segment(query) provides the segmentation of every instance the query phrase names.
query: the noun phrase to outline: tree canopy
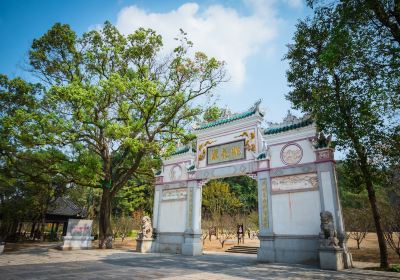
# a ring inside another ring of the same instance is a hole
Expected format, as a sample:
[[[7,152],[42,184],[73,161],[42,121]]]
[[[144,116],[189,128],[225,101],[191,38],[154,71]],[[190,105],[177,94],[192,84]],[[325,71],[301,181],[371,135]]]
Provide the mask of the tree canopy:
[[[1,77],[2,103],[11,103],[7,112],[2,112],[0,134],[8,136],[0,141],[6,155],[26,155],[29,160],[37,158],[45,169],[51,167],[52,181],[61,176],[64,185],[77,185],[100,189],[102,193],[100,208],[100,246],[111,246],[111,202],[124,187],[143,185],[142,180],[152,181],[154,177],[152,170],[160,165],[159,158],[172,152],[178,139],[185,141],[191,138],[186,129],[203,110],[196,102],[200,96],[211,95],[213,89],[225,79],[224,63],[213,58],[208,58],[204,53],[191,51],[192,45],[182,30],[177,40],[177,47],[170,53],[165,53],[161,36],[152,30],[141,28],[125,36],[107,21],[100,30],[94,30],[78,35],[68,25],[57,23],[41,37],[33,41],[29,54],[31,70],[42,83],[35,86],[19,79],[8,81],[6,77]]]
[[[394,161],[387,153],[399,145],[396,142],[399,125],[399,111],[400,97],[398,93],[399,85],[399,58],[396,54],[399,50],[399,45],[390,35],[388,30],[374,27],[374,22],[368,19],[362,10],[348,10],[350,1],[341,1],[332,5],[321,5],[316,8],[312,17],[299,22],[294,37],[294,43],[289,45],[286,57],[290,67],[287,73],[287,78],[291,89],[287,97],[297,109],[310,113],[316,120],[319,129],[334,136],[338,148],[347,152],[355,161],[354,167],[360,172],[362,183],[366,187],[377,231],[381,254],[381,267],[388,267],[386,244],[384,240],[380,214],[378,210],[374,185],[374,169],[382,168]]]

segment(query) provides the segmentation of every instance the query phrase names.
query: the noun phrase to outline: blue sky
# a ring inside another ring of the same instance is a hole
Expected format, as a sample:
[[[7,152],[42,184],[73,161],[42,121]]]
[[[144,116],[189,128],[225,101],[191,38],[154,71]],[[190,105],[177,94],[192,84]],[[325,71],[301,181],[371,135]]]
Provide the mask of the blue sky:
[[[266,120],[276,122],[283,118],[290,106],[284,97],[288,90],[285,74],[287,62],[281,61],[286,51],[286,44],[291,42],[297,21],[310,13],[303,0],[255,0],[219,1],[215,0],[195,1],[171,1],[87,0],[83,1],[73,0],[46,0],[36,1],[0,0],[0,35],[2,39],[0,46],[0,73],[13,77],[20,76],[29,80],[33,78],[24,70],[27,66],[27,54],[32,40],[42,35],[56,22],[67,23],[79,34],[94,28],[98,28],[104,21],[109,20],[124,33],[130,33],[139,26],[150,27],[157,30],[164,36],[166,49],[174,47],[172,37],[179,33],[179,28],[183,28],[198,49],[227,62],[227,69],[231,77],[230,81],[218,89],[219,98],[218,105],[227,106],[234,111],[245,110],[261,97],[263,101],[262,105],[266,110]]]

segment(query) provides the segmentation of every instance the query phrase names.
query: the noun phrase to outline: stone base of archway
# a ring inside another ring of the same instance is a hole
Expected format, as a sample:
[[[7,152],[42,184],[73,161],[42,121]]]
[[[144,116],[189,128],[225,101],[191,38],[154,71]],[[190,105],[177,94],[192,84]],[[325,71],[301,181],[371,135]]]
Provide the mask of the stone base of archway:
[[[157,233],[156,245],[153,246],[154,249],[153,252],[166,253],[181,254],[191,256],[201,255],[203,251],[203,247],[201,241],[201,234],[191,233],[167,232]]]
[[[260,246],[257,258],[260,262],[281,263],[306,264],[318,264],[318,252],[319,245],[318,236],[304,235],[266,235],[264,236],[259,236],[260,242]]]
[[[182,254],[185,255],[191,256],[202,255],[203,251],[203,247],[201,241],[201,234],[187,233],[185,233],[185,242],[182,246]]]

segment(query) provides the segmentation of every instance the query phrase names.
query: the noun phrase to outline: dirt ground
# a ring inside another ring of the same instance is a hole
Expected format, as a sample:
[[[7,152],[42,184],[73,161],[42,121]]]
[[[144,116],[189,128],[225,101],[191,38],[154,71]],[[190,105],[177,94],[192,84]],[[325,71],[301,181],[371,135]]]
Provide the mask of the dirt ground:
[[[377,237],[375,233],[368,233],[366,237],[360,245],[360,249],[357,249],[357,244],[355,240],[351,239],[348,240],[348,247],[353,256],[353,260],[357,261],[368,262],[373,262],[380,263],[379,254],[379,247]],[[393,264],[400,264],[400,259],[398,255],[389,247],[388,248],[389,258],[389,262]]]
[[[348,246],[352,254],[354,262],[356,261],[379,263],[379,251],[377,238],[375,233],[369,233],[366,238],[361,244],[360,249],[357,249],[357,245],[355,240],[349,238]],[[60,242],[25,242],[16,244],[8,243],[6,245],[5,252],[22,250],[33,246],[38,247],[56,247]],[[213,251],[222,252],[237,244],[237,240],[227,240],[225,243],[223,248],[218,240],[213,236],[211,243],[207,238],[204,242],[204,251]],[[120,238],[117,238],[113,244],[116,249],[136,250],[136,243],[135,238],[126,238],[123,243]],[[389,261],[393,264],[400,264],[400,259],[392,249],[388,248],[389,254]],[[259,239],[252,239],[245,238],[244,243],[239,245],[259,247]],[[93,248],[98,249],[98,241],[93,241]]]
[[[369,233],[360,245],[360,249],[357,249],[357,244],[355,240],[351,239],[348,240],[348,247],[353,256],[353,260],[356,261],[376,263],[380,263],[379,254],[379,248],[376,233]],[[207,239],[204,244],[204,251],[224,251],[233,246],[237,245],[237,241],[232,241],[226,242],[222,249],[221,245],[218,240],[217,241],[214,236],[211,241],[211,242]],[[390,248],[388,248],[389,255],[389,259],[390,263],[395,264],[400,264],[400,259],[396,253]],[[246,238],[244,244],[240,245],[259,247],[259,240],[257,239],[251,240]]]

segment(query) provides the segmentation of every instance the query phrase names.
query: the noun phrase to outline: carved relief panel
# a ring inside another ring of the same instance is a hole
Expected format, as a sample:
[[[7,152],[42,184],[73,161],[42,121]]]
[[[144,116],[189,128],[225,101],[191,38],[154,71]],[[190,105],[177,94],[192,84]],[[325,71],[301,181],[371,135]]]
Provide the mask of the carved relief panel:
[[[162,193],[162,200],[164,201],[186,199],[187,195],[187,189],[185,188],[180,188],[182,189],[177,189],[163,190]]]
[[[275,192],[301,191],[314,189],[318,189],[318,178],[316,173],[306,173],[308,174],[289,175],[287,176],[275,177],[271,179],[271,183],[272,191]]]

